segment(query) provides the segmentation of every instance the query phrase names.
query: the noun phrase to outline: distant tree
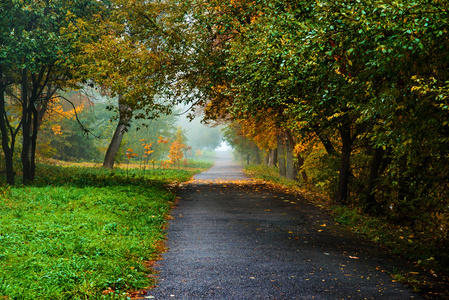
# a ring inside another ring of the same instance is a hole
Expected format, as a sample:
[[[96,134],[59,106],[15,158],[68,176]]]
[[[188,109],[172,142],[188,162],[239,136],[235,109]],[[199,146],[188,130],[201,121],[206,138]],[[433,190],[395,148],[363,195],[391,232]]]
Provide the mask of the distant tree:
[[[168,153],[169,145],[164,143],[158,143],[159,137],[170,140],[175,140],[177,128],[176,123],[178,118],[175,113],[174,114],[162,115],[155,119],[145,120],[140,120],[131,124],[127,133],[127,138],[123,146],[127,148],[130,147],[134,149],[139,155],[139,157],[143,157],[144,153],[144,150],[141,146],[142,142],[139,140],[145,140],[145,143],[152,143],[152,149],[154,152],[150,155],[156,159],[164,159]]]
[[[42,156],[68,161],[98,161],[101,155],[100,147],[101,139],[100,140],[101,132],[96,133],[93,129],[99,121],[94,113],[94,108],[93,104],[85,101],[84,97],[79,96],[81,99],[76,107],[64,107],[64,100],[53,103],[48,107],[46,116],[44,117],[39,136],[38,141],[37,153]],[[85,128],[91,128],[92,135],[86,135],[84,131],[80,129],[80,121]]]
[[[180,160],[183,159],[184,155],[183,154],[183,149],[185,146],[183,143],[178,140],[176,140],[170,145],[169,155],[168,155],[171,162],[178,165],[178,168],[180,168]]]
[[[136,1],[114,0],[115,9],[111,9],[111,17],[99,19],[90,29],[97,32],[100,37],[85,45],[83,53],[77,57],[78,75],[100,87],[112,97],[118,97],[118,104],[109,107],[117,113],[118,120],[115,132],[111,139],[103,164],[104,168],[113,168],[114,158],[121,144],[124,135],[128,130],[133,119],[153,119],[171,112],[172,103],[158,96],[158,92],[167,81],[167,77],[164,70],[167,65],[165,31],[169,30],[170,24],[165,17],[172,6],[171,2]]]
[[[182,123],[183,127],[187,128],[185,134],[189,144],[195,152],[197,149],[204,150],[213,150],[220,146],[223,137],[221,130],[221,126],[206,125],[201,123],[200,118],[196,118],[187,124]]]

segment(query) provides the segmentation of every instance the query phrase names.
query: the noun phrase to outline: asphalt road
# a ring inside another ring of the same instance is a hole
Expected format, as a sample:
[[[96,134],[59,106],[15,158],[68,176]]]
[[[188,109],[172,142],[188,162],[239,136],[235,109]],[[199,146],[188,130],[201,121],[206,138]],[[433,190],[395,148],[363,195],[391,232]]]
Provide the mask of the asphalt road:
[[[392,280],[388,273],[398,269],[406,272],[417,271],[406,262],[390,254],[376,245],[350,233],[332,222],[326,214],[296,196],[274,193],[262,185],[256,184],[244,176],[241,167],[232,163],[229,157],[220,157],[212,169],[195,177],[195,181],[179,189],[179,202],[173,211],[167,237],[168,250],[156,267],[159,277],[158,286],[147,294],[146,299],[423,299],[418,295],[414,294],[405,286]]]

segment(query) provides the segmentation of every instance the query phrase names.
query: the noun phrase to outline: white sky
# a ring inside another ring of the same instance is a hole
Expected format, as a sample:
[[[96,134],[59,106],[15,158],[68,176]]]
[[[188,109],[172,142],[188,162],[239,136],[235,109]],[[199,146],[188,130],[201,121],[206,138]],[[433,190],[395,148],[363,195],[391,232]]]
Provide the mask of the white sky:
[[[228,151],[232,150],[232,149],[224,140],[219,147],[214,150],[217,151]]]

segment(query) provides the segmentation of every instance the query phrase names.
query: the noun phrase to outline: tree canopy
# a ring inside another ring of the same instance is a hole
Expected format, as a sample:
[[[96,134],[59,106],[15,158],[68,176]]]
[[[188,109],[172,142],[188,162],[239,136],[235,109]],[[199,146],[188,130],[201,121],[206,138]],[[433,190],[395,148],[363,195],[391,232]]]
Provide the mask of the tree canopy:
[[[192,1],[187,15],[192,18],[188,30],[196,32],[194,45],[201,45],[201,50],[192,46],[192,54],[182,67],[186,88],[194,86],[199,103],[204,106],[207,118],[231,120],[243,124],[267,124],[265,120],[271,120],[274,126],[271,132],[280,131],[290,134],[295,143],[307,145],[304,141],[319,140],[330,161],[328,168],[334,168],[330,193],[337,203],[359,203],[366,211],[389,214],[412,220],[411,212],[420,207],[430,212],[428,222],[439,210],[445,210],[448,182],[448,81],[448,4],[444,1],[305,1],[217,1],[207,3]],[[257,135],[248,134],[247,138],[257,141]],[[313,155],[305,149],[303,155]],[[267,150],[274,146],[261,146]]]
[[[262,0],[252,1],[123,1],[5,1],[0,6],[0,126],[5,157],[11,163],[16,135],[22,132],[22,160],[24,169],[31,169],[23,179],[32,180],[32,154],[35,146],[40,111],[45,112],[46,103],[63,87],[80,83],[95,85],[118,99],[119,127],[131,122],[131,118],[153,118],[170,111],[175,103],[184,102],[192,111],[203,110],[205,119],[232,124],[226,135],[229,141],[255,157],[278,151],[280,169],[286,168],[298,180],[310,179],[306,184],[326,187],[326,193],[338,203],[356,205],[373,214],[386,214],[412,224],[415,217],[430,225],[437,214],[446,213],[449,187],[448,56],[449,6],[447,1],[351,0],[323,1],[302,0],[298,1]],[[12,119],[12,98],[21,106],[20,118]],[[416,211],[418,207],[428,213],[425,217]],[[326,168],[318,176],[317,164]],[[290,171],[303,172],[302,179]],[[9,177],[13,176],[12,167],[7,166]],[[117,127],[122,134],[127,128]]]

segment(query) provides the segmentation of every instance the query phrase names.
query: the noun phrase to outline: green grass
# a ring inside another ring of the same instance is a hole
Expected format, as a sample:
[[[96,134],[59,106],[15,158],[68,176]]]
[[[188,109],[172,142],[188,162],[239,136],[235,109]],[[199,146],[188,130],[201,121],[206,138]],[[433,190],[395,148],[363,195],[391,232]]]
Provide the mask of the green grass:
[[[189,160],[189,165],[187,165],[191,168],[210,168],[213,164],[213,158],[209,159],[205,158],[207,159],[195,160]]]
[[[39,166],[35,185],[29,186],[1,187],[0,192],[0,299],[126,299],[130,291],[144,288],[153,284],[152,279],[147,275],[152,271],[147,268],[147,262],[156,259],[161,250],[161,242],[164,238],[164,229],[175,195],[165,186],[169,183],[185,181],[202,169],[180,170],[161,170],[143,173],[139,170],[116,170],[112,172],[101,169],[46,166]]]
[[[279,177],[279,170],[274,167],[270,167],[263,165],[247,165],[244,169],[246,174],[251,177],[263,180],[282,185],[288,188],[298,187],[298,182]]]

